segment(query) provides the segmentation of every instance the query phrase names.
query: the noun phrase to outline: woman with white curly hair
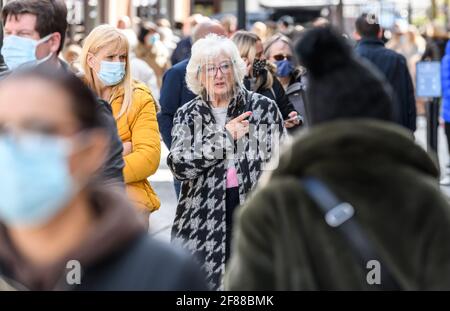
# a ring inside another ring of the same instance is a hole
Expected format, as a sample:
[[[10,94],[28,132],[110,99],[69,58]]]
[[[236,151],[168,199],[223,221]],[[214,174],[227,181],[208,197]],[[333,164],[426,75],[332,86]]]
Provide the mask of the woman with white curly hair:
[[[187,67],[186,80],[188,88],[198,96],[180,108],[175,115],[172,133],[173,139],[168,161],[169,166],[176,178],[182,181],[181,192],[172,233],[173,242],[181,245],[193,253],[203,266],[212,289],[220,289],[226,261],[230,255],[232,216],[234,211],[245,199],[247,195],[255,186],[266,164],[277,150],[277,143],[285,134],[282,117],[275,102],[261,95],[247,91],[243,85],[243,79],[246,73],[246,66],[233,42],[224,37],[211,34],[193,44],[191,57]]]

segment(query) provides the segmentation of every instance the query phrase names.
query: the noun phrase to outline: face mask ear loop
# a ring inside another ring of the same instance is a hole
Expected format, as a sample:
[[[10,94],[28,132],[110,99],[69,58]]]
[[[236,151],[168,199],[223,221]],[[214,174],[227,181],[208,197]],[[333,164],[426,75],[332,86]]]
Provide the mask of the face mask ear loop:
[[[46,42],[50,40],[50,39],[53,35],[53,33],[50,34],[41,39],[36,42],[36,47],[41,44]]]
[[[53,35],[53,33],[52,33],[43,38],[38,41],[37,42],[35,46],[35,54],[37,48],[40,44],[45,43],[50,40],[50,39]],[[52,51],[49,55],[43,58],[36,61],[37,66],[38,65],[44,63],[50,59],[51,59],[54,54]]]

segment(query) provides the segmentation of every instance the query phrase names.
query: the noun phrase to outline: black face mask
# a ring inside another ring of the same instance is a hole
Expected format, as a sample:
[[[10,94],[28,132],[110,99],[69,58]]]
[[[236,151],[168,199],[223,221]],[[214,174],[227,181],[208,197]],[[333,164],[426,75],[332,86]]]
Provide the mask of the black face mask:
[[[266,64],[267,64],[266,60],[256,59],[255,58],[253,65],[253,77],[257,77],[266,70]]]

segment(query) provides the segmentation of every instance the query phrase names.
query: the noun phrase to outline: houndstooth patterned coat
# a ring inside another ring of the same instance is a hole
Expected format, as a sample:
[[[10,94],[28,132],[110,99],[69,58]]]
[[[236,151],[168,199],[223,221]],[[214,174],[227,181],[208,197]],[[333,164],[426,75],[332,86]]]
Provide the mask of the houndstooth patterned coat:
[[[238,175],[240,204],[256,184],[263,170],[263,165],[269,161],[278,147],[274,148],[285,135],[282,117],[275,102],[259,94],[240,89],[228,107],[227,122],[247,111],[252,111],[249,134],[235,142],[225,128],[218,128],[209,105],[199,96],[181,107],[176,113],[172,132],[173,140],[168,160],[168,164],[175,177],[182,181],[181,191],[175,219],[172,229],[172,242],[188,249],[202,265],[211,289],[222,289],[221,281],[225,266],[225,239],[226,235],[225,216],[226,170],[226,159],[233,161]]]

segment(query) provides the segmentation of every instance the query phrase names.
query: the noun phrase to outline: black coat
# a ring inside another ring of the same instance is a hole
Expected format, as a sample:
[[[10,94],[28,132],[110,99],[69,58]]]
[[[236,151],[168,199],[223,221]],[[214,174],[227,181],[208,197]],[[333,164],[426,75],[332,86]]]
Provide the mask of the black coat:
[[[73,290],[82,291],[111,291],[124,290],[147,291],[203,291],[208,290],[203,275],[188,255],[181,251],[174,248],[168,244],[153,239],[146,233],[131,241],[129,246],[116,256],[112,256],[111,259],[86,271],[81,284],[72,288]]]
[[[414,89],[411,76],[409,72],[405,57],[393,51],[386,48],[381,40],[375,39],[362,39],[356,46],[355,51],[357,55],[368,60],[383,73],[393,89],[395,97],[393,110],[394,114],[394,121],[412,131],[416,131],[416,109]]]
[[[250,90],[267,97],[272,100],[274,100],[278,107],[282,115],[284,120],[288,119],[288,116],[291,112],[296,111],[293,105],[289,100],[288,96],[286,94],[282,85],[277,78],[274,77],[274,81],[271,88],[264,88],[260,87],[259,89],[255,90],[251,90],[251,84],[249,78],[246,77],[244,80],[244,85],[247,90]],[[268,73],[266,70],[263,74],[265,80]]]

